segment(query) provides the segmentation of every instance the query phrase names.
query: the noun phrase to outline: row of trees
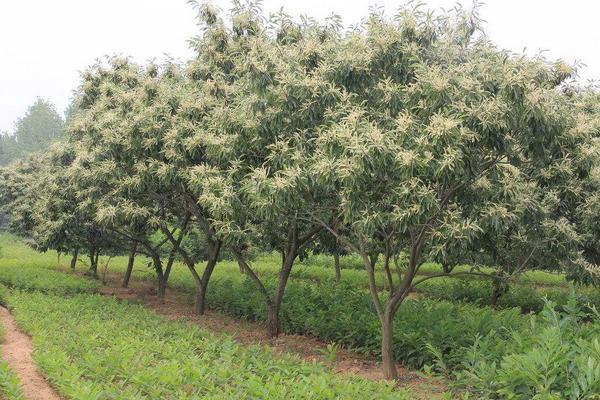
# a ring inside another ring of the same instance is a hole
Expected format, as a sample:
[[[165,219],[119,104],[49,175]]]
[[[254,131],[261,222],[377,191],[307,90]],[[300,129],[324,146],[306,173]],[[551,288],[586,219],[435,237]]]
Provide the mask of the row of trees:
[[[99,253],[143,254],[150,258],[162,297],[174,259],[183,261],[196,284],[196,311],[203,314],[210,277],[224,250],[237,261],[242,272],[257,285],[267,307],[267,335],[272,338],[279,333],[278,313],[294,263],[306,251],[358,253],[364,265],[375,310],[381,323],[383,366],[386,378],[397,378],[393,355],[392,328],[395,316],[409,292],[428,278],[466,274],[451,271],[458,262],[496,266],[496,274],[468,273],[493,278],[499,294],[507,277],[529,268],[563,268],[572,272],[594,270],[597,259],[598,145],[600,127],[598,94],[568,84],[575,71],[563,63],[513,56],[496,49],[481,31],[476,12],[457,11],[439,17],[416,8],[401,8],[393,20],[375,11],[360,26],[344,32],[335,18],[321,24],[305,18],[299,24],[282,13],[265,20],[257,5],[236,3],[228,21],[209,5],[196,5],[203,31],[190,41],[198,56],[184,65],[175,64],[139,66],[126,59],[112,58],[85,71],[74,116],[67,127],[68,143],[44,155],[2,170],[0,201],[10,213],[13,231],[33,238],[38,248],[88,254],[92,273],[96,274]],[[251,261],[256,250],[281,252],[280,272],[274,292],[254,270]],[[418,277],[419,268],[426,259],[441,262],[440,275]],[[386,290],[380,292],[375,283],[375,268],[381,268],[387,277]]]

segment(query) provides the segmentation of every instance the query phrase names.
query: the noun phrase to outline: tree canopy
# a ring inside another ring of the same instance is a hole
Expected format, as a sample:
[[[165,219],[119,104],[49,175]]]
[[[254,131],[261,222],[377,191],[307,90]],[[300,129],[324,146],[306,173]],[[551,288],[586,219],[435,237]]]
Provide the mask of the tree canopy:
[[[360,26],[344,31],[335,17],[321,24],[305,18],[298,23],[282,12],[266,20],[257,4],[236,3],[228,19],[209,5],[196,5],[202,32],[190,41],[198,56],[187,63],[140,66],[125,58],[113,57],[85,71],[76,107],[68,119],[68,146],[30,164],[18,164],[1,172],[7,176],[0,193],[22,235],[31,235],[41,249],[71,250],[88,246],[92,260],[100,250],[116,251],[133,246],[152,259],[162,294],[175,256],[185,262],[197,286],[197,312],[202,312],[209,280],[223,247],[236,259],[242,272],[258,287],[265,303],[268,336],[275,337],[279,331],[278,313],[294,263],[309,249],[336,251],[338,246],[361,257],[374,307],[382,327],[381,353],[386,378],[396,378],[392,329],[395,315],[414,286],[434,277],[473,274],[499,282],[516,273],[533,268],[594,271],[597,258],[599,102],[595,94],[575,88],[570,80],[576,71],[564,63],[512,55],[495,47],[482,32],[476,9],[436,15],[406,5],[392,18],[375,10]],[[18,125],[14,140],[32,148],[31,139],[46,131],[45,140],[59,136],[61,123],[42,101]],[[268,287],[252,267],[252,252],[257,248],[282,254],[276,288]],[[496,272],[488,275],[476,270],[453,274],[451,266],[461,261],[494,267]],[[205,258],[193,253],[184,242],[190,231],[206,240]],[[416,277],[424,261],[438,261],[447,268],[429,277]],[[378,258],[386,276],[386,290],[380,291],[374,278]],[[161,260],[165,248],[170,258],[165,268]],[[207,261],[201,274],[197,269],[200,261]],[[41,123],[42,115],[54,122]]]

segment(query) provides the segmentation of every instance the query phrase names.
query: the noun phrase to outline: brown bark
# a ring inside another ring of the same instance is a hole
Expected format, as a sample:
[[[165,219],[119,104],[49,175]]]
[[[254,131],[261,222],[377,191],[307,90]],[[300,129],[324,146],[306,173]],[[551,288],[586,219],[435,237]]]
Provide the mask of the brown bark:
[[[158,297],[161,302],[164,303],[165,299],[167,285],[170,274],[175,258],[175,249],[171,250],[167,264],[163,271],[162,267],[162,263],[160,269],[161,270],[157,269],[158,284]]]
[[[165,300],[166,291],[167,281],[164,276],[160,276],[159,278],[158,276],[158,297],[162,304]]]
[[[271,339],[277,337],[280,331],[279,318],[279,313],[285,289],[290,276],[293,265],[298,253],[297,239],[294,232],[293,238],[289,245],[287,253],[283,258],[283,263],[281,271],[280,271],[278,283],[272,303],[268,309],[267,322],[267,337]]]
[[[124,288],[128,287],[129,282],[132,272],[134,265],[137,248],[137,243],[134,243],[130,252],[126,271],[123,279],[122,286]]]
[[[234,249],[231,249],[238,262],[239,267],[253,280],[263,297],[267,306],[266,325],[267,325],[266,334],[269,339],[277,337],[280,331],[279,316],[279,312],[287,283],[289,279],[294,262],[298,255],[298,251],[302,246],[310,241],[321,229],[321,227],[311,230],[303,236],[299,238],[297,226],[294,224],[288,231],[287,246],[282,252],[282,265],[279,276],[277,287],[272,300],[264,285],[243,258],[241,251]]]
[[[259,290],[265,302],[267,311],[266,320],[266,334],[268,339],[276,338],[280,331],[279,316],[279,312],[287,282],[289,278],[294,261],[297,255],[297,248],[293,247],[295,250],[287,254],[283,259],[283,265],[280,274],[277,288],[273,297],[271,297],[260,279],[245,261],[240,251],[232,248],[232,252],[238,262],[239,267],[251,278]]]
[[[221,248],[222,243],[221,241],[217,241],[210,246],[208,260],[201,279],[197,282],[197,286],[195,306],[195,311],[198,315],[202,315],[205,313],[206,295],[208,285],[213,272],[215,267],[217,263]]]
[[[279,333],[279,307],[274,304],[270,304],[267,310],[267,319],[266,323],[267,327],[267,337],[270,339],[276,338]]]
[[[165,278],[165,274],[163,268],[162,262],[158,253],[152,254],[152,260],[156,275],[157,279],[157,283],[158,291],[157,295],[160,300],[163,301],[166,293],[166,285],[167,283]]]
[[[393,380],[398,380],[398,375],[395,362],[393,343],[393,316],[394,312],[386,307],[383,317],[381,321],[382,327],[382,343],[381,352],[383,372],[386,379]]]

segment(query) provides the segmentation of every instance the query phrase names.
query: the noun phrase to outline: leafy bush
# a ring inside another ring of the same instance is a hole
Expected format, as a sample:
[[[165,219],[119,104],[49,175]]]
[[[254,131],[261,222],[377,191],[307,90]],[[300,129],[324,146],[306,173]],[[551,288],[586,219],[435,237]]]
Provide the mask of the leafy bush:
[[[390,385],[331,374],[320,364],[303,362],[295,359],[274,357],[269,351],[257,346],[242,347],[225,337],[213,335],[183,322],[167,321],[142,307],[95,295],[82,294],[67,298],[35,292],[17,292],[11,294],[10,303],[19,326],[33,336],[36,362],[62,395],[76,399],[270,399],[408,399],[405,392],[396,390]]]
[[[407,366],[418,367],[435,362],[436,357],[430,353],[429,346],[439,349],[446,364],[455,365],[460,363],[465,349],[474,343],[478,335],[495,332],[499,348],[506,336],[502,334],[504,325],[516,328],[526,328],[527,318],[521,315],[517,309],[500,311],[463,304],[447,302],[420,300],[406,300],[395,321],[394,338],[396,359]],[[365,290],[345,284],[319,284],[296,281],[289,283],[282,306],[280,318],[282,330],[289,333],[304,334],[335,342],[367,354],[379,355],[381,339],[379,323],[368,294]],[[212,281],[207,296],[208,306],[236,317],[258,321],[263,321],[266,313],[264,302],[251,281],[236,277],[218,277]],[[275,280],[267,280],[267,289],[272,290],[275,285]]]
[[[477,278],[449,278],[441,277],[423,283],[416,288],[417,292],[433,299],[468,302],[484,306],[488,305],[492,291],[492,284],[490,280],[484,280]],[[544,307],[545,299],[551,300],[559,306],[565,306],[569,298],[570,289],[561,287],[548,287],[536,288],[520,284],[514,284],[509,287],[508,291],[500,296],[496,305],[497,308],[520,308],[522,313],[540,313]],[[600,307],[600,296],[596,290],[586,287],[578,287],[576,299],[582,308],[590,304]]]
[[[462,364],[463,371],[456,373],[458,387],[469,391],[481,398],[504,399],[600,399],[600,315],[596,312],[591,321],[585,322],[589,314],[580,308],[573,296],[561,311],[557,311],[557,305],[547,301],[538,321],[532,320],[530,331],[526,333],[511,329],[512,340],[506,343],[506,354],[499,360],[489,350],[496,340],[492,335],[486,335],[476,342],[467,354]]]

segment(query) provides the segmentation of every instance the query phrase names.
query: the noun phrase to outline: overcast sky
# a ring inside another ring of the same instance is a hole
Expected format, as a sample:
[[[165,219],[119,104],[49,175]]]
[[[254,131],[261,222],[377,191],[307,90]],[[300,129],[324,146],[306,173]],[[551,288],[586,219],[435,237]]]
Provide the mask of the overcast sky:
[[[0,0],[0,131],[12,131],[15,122],[39,96],[50,100],[61,114],[67,106],[74,90],[78,86],[80,72],[100,56],[118,54],[130,56],[139,63],[153,58],[164,59],[165,54],[183,60],[192,56],[185,40],[197,32],[193,9],[183,0]],[[561,58],[570,63],[580,60],[588,65],[580,71],[581,81],[600,78],[600,31],[598,19],[600,12],[600,1],[591,0],[488,0],[481,11],[489,35],[499,47],[519,52],[526,48],[528,53],[534,53],[541,49],[548,50],[546,54],[549,58]],[[375,4],[383,6],[392,14],[402,2],[390,0],[303,0],[299,1],[265,0],[262,7],[268,12],[277,10],[282,6],[291,15],[307,14],[321,20],[335,12],[342,16],[346,25],[358,22],[366,15],[370,6]],[[452,7],[457,0],[424,0],[431,8]],[[228,10],[231,4],[229,0],[213,0],[221,9]],[[463,5],[470,8],[472,1],[460,0]]]

